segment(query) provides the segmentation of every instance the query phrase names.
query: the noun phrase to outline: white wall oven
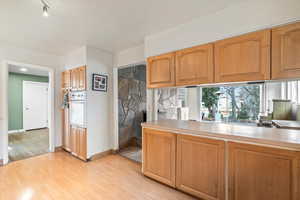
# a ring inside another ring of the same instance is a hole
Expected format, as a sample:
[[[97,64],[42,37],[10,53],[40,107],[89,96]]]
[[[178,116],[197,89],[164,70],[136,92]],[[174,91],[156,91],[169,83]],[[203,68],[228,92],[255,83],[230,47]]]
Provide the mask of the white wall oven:
[[[70,99],[70,125],[73,126],[84,128],[87,128],[86,111],[86,92],[84,91],[82,92],[71,92]]]

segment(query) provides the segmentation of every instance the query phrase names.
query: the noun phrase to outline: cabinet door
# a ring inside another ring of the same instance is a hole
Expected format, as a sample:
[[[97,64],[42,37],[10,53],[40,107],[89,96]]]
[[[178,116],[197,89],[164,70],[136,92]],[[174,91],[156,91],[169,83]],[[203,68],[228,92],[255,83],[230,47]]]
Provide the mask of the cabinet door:
[[[80,128],[76,128],[76,137],[75,135],[76,139],[76,149],[75,153],[78,158],[80,155],[80,145],[81,145],[80,141],[80,137],[81,129]]]
[[[176,187],[181,190],[201,198],[209,200],[221,200],[225,199],[225,182],[224,184],[225,176],[225,162],[224,158],[225,154],[225,142],[220,140],[209,139],[192,136],[178,135],[177,138],[177,161],[176,170],[177,168],[176,177]]]
[[[208,45],[203,45],[183,50],[176,52],[176,86],[189,85],[194,85],[208,83],[212,83],[214,78],[213,44],[206,44]]]
[[[270,79],[270,30],[261,31],[252,33],[216,42],[215,45],[215,82],[228,82],[251,81],[266,80]]]
[[[300,78],[300,21],[298,23],[287,25],[273,29],[272,32],[272,79],[281,79],[296,78]]]
[[[79,79],[79,84],[78,82],[79,86],[79,90],[86,90],[86,67],[84,66],[79,68],[78,67]]]
[[[77,140],[77,128],[75,127],[71,127],[70,136],[70,149],[72,154],[77,155],[77,150],[78,152],[77,147],[78,149]]]
[[[62,119],[63,117],[62,123],[63,121],[63,148],[67,151],[71,151],[71,135],[70,133],[71,129],[70,131],[69,115],[69,109],[64,109],[63,111],[63,115]]]
[[[269,200],[294,200],[298,199],[297,194],[297,184],[298,179],[297,174],[297,157],[296,152],[285,150],[259,146],[229,142],[229,200]]]
[[[69,89],[70,87],[71,78],[70,74],[71,74],[70,70],[62,72],[62,89]]]
[[[175,159],[176,147],[175,149],[176,141],[176,135],[171,133],[156,130],[148,129],[143,129],[143,161],[142,168],[143,174],[168,185],[175,187]]]
[[[76,67],[76,69],[72,69],[71,72],[71,86],[72,90],[77,91],[75,90],[79,90],[79,71]]]
[[[168,53],[170,54],[166,54],[158,56],[148,58],[147,63],[147,87],[150,88],[157,88],[164,87],[175,86],[175,53]]]
[[[87,155],[86,154],[87,150],[87,146],[86,141],[87,143],[86,133],[86,129],[84,128],[80,128],[79,131],[79,148],[78,157],[83,160],[86,160]]]

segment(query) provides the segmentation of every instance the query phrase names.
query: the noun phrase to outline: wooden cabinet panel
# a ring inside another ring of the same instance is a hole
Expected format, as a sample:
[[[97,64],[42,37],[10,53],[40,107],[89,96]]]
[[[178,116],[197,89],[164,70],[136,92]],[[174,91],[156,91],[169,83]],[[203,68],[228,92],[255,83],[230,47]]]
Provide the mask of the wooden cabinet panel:
[[[177,144],[176,187],[179,189],[201,198],[209,200],[221,200],[225,199],[225,182],[224,184],[225,176],[225,142],[221,140],[216,140],[184,135],[177,135]]]
[[[70,70],[71,74],[71,87],[73,91],[84,90],[86,90],[86,68],[87,67],[84,66],[80,67]]]
[[[164,87],[175,86],[175,53],[168,53],[170,54],[166,54],[158,56],[148,58],[147,63],[147,87],[150,88],[155,88]]]
[[[79,84],[79,90],[85,90],[86,88],[86,68],[87,67],[83,66],[79,68],[78,67],[79,78],[78,82],[79,80],[78,86]]]
[[[70,70],[71,74],[71,89],[74,90],[78,90],[79,86],[79,72],[77,68]]]
[[[176,77],[176,86],[189,85],[194,85],[208,83],[212,83],[214,80],[214,65],[213,48],[213,44],[207,44],[179,51],[176,52],[176,71],[175,69]]]
[[[270,29],[262,31],[251,33],[237,37],[232,38],[219,41],[215,43],[215,82],[228,82],[251,81],[266,80],[270,79]]]
[[[76,127],[72,127],[71,125],[70,138],[70,149],[72,153],[72,154],[77,155],[77,129]]]
[[[71,86],[71,73],[68,69],[67,71],[62,72],[62,84],[61,82],[62,86],[61,85],[62,89],[69,89]]]
[[[87,160],[87,133],[86,128],[75,127],[71,127],[70,136],[70,147],[72,154],[85,161]]]
[[[87,152],[87,146],[86,141],[87,143],[86,133],[86,129],[84,128],[79,128],[79,132],[78,130],[79,136],[79,146],[78,157],[82,159],[82,160],[86,160],[87,156],[86,154]]]
[[[270,199],[275,200],[294,200],[298,199],[297,196],[298,178],[297,173],[297,156],[296,152],[285,150],[259,146],[229,142],[229,200],[252,200],[257,199],[266,200]]]
[[[291,24],[272,29],[272,79],[281,79],[296,78],[300,78],[300,22]]]
[[[143,161],[142,170],[145,175],[157,180],[170,186],[175,187],[175,159],[176,147],[175,149],[176,143],[176,134],[160,131],[149,129],[143,129]]]
[[[62,115],[63,121],[62,119],[63,123],[63,148],[67,151],[71,151],[71,138],[70,140],[71,136],[70,132],[71,130],[70,131],[69,115],[69,108],[68,110],[67,108],[62,111],[63,113],[63,117]]]

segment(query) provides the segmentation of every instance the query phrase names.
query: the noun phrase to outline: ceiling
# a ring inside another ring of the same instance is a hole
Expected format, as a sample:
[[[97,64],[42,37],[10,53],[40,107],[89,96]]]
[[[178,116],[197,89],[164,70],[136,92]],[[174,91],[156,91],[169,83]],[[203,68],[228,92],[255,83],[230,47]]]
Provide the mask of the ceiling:
[[[19,73],[23,74],[27,74],[41,76],[49,76],[49,72],[45,70],[41,70],[33,68],[20,66],[9,64],[8,67],[8,71],[11,72]],[[21,68],[26,68],[27,70],[26,72],[20,71]]]
[[[49,12],[50,16],[46,18],[42,16],[42,5],[40,0],[0,0],[0,22],[1,26],[0,37],[0,43],[5,42],[13,45],[42,51],[59,55],[63,55],[76,48],[86,45],[95,47],[112,52],[117,52],[141,44],[145,36],[151,34],[156,33],[205,15],[219,11],[232,4],[243,0],[47,0],[51,7]]]

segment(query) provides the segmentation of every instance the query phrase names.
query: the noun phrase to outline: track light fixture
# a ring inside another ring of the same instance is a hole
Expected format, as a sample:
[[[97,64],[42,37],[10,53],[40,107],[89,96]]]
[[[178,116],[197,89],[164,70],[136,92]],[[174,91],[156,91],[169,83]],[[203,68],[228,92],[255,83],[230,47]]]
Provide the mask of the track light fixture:
[[[43,11],[43,15],[44,17],[48,17],[49,15],[48,11],[50,7],[48,3],[44,0],[41,0],[41,2],[43,5],[42,9]]]

